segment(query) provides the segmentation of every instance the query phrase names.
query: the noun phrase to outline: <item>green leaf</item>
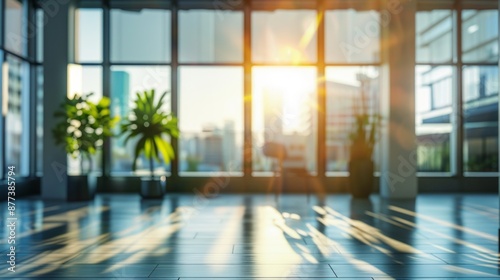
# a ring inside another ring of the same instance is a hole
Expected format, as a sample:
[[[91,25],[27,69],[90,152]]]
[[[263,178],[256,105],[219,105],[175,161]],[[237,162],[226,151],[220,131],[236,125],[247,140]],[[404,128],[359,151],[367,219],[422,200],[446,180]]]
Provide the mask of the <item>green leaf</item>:
[[[151,158],[152,150],[151,152],[152,147],[151,146],[151,142],[149,138],[148,137],[144,144],[144,152],[147,159]]]
[[[98,104],[99,108],[100,107],[106,108],[110,106],[111,102],[110,98],[106,97],[102,97]]]

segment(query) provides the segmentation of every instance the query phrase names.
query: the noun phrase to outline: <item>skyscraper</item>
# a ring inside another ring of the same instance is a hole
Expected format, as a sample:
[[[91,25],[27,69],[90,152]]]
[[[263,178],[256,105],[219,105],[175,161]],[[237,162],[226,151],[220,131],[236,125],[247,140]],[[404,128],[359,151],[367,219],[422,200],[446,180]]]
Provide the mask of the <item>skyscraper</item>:
[[[120,119],[124,119],[127,117],[129,110],[129,100],[130,82],[130,78],[128,73],[124,71],[111,71],[111,93],[113,105],[113,114],[120,116]]]
[[[129,102],[130,80],[129,72],[121,71],[111,71],[111,86],[112,112],[114,116],[119,116],[121,120],[127,119],[130,108]],[[115,170],[124,171],[129,171],[129,159],[126,155],[132,155],[133,151],[130,142],[129,144],[129,148],[125,147],[125,136],[119,136],[111,141],[116,141],[114,153],[114,164],[120,167],[116,167]],[[115,134],[119,134],[119,126],[115,126]]]

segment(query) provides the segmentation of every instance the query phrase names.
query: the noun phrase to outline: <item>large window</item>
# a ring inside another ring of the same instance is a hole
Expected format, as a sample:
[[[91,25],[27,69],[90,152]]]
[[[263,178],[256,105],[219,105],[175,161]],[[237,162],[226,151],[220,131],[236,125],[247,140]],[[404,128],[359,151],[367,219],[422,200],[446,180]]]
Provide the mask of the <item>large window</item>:
[[[7,166],[15,166],[21,176],[27,176],[29,172],[29,143],[29,64],[11,55],[7,55],[7,59],[3,71],[7,71],[7,86],[8,91],[7,108],[7,112],[5,121],[6,127],[5,141],[6,163]]]
[[[418,171],[437,172],[455,173],[460,170],[468,174],[472,172],[498,172],[498,17],[498,10],[434,10],[418,12],[416,24],[416,48],[417,64],[415,81],[416,85],[416,129],[418,145]],[[459,32],[462,40],[457,42]],[[457,73],[461,73],[461,77],[457,80]],[[458,106],[460,100],[463,107]]]
[[[464,68],[463,73],[463,102],[464,156],[463,161],[464,167],[464,171],[471,172],[498,172],[498,166],[498,89],[499,75],[497,66],[469,66]]]
[[[416,16],[416,59],[418,64],[415,76],[416,131],[418,159],[418,172],[453,172],[454,168],[452,162],[454,151],[454,142],[453,137],[455,136],[453,122],[456,118],[455,114],[453,96],[457,94],[454,67],[448,64],[456,62],[455,54],[456,50],[454,41],[456,29],[454,23],[454,12],[450,10],[419,11]]]
[[[380,112],[380,104],[381,100],[379,76],[380,52],[381,20],[379,12],[372,10],[340,9],[342,10],[328,10],[325,14],[325,61],[326,65],[325,74],[326,105],[325,152],[326,157],[325,168],[327,176],[337,176],[348,171],[348,165],[350,158],[350,147],[351,141],[350,137],[353,131],[355,122],[355,116],[359,114],[367,114],[375,118]],[[379,149],[376,145],[373,157],[377,170],[379,167]]]
[[[455,80],[452,66],[418,66],[416,69],[416,75],[415,79],[416,85],[415,93],[416,111],[416,129],[418,156],[418,170],[424,172],[451,172],[451,158],[450,153],[451,145],[453,109],[453,92],[456,92],[453,85]]]
[[[180,163],[180,172],[190,172],[183,175],[196,175],[191,172],[209,172],[222,171],[241,172],[243,167],[242,163],[243,155],[243,67],[211,66],[184,66],[179,69],[180,77],[180,101],[179,114],[181,137],[179,153]]]
[[[252,77],[252,175],[257,176],[269,174],[277,168],[277,162],[264,154],[263,147],[269,143],[276,143],[282,146],[286,152],[286,157],[283,163],[284,169],[297,169],[312,173],[317,171],[317,69],[310,66],[293,66],[304,64],[316,63],[318,59],[317,50],[317,11],[304,9],[292,10],[276,10],[252,11],[251,39],[252,62],[263,66],[254,66],[251,73]],[[284,65],[278,67],[272,64]]]
[[[463,171],[468,172],[498,172],[498,90],[499,86],[498,61],[499,56],[498,49],[498,10],[463,10],[462,15],[462,60],[464,64],[462,71],[462,101],[463,161]],[[482,65],[474,65],[479,62]]]
[[[0,71],[2,82],[2,88],[0,96],[2,107],[0,118],[0,180],[5,178],[7,166],[14,166],[18,176],[36,176],[37,162],[41,157],[42,141],[38,141],[43,135],[38,128],[41,123],[40,116],[43,108],[37,105],[41,102],[43,94],[39,89],[42,73],[41,68],[38,63],[42,61],[40,42],[40,32],[44,21],[36,2],[24,0],[4,0],[0,10],[2,23],[0,33],[2,41],[0,43]]]
[[[158,93],[170,92],[170,67],[158,66],[111,66],[111,92],[112,112],[115,116],[119,116],[121,120],[129,118],[128,117],[137,93],[147,90],[154,89]],[[121,136],[111,139],[111,172],[131,173],[136,141],[139,139],[132,139],[125,144],[125,137]],[[149,163],[144,157],[140,157],[138,161],[137,170],[138,174],[149,174]],[[165,173],[170,170],[170,164],[166,165],[155,162],[155,174]],[[169,96],[162,109],[166,112],[170,112],[171,105]],[[115,133],[119,134],[118,127]]]
[[[73,64],[68,66],[68,96],[80,95],[89,97],[87,98],[93,102],[97,102],[103,97],[102,90],[103,86],[102,77],[102,66],[94,66]],[[77,158],[74,158],[68,154],[67,160],[68,164],[68,174],[72,175],[79,174],[82,170],[82,168],[86,170],[90,166],[81,166],[86,161],[82,161],[81,156]],[[92,158],[92,171],[101,171],[101,152],[99,149],[96,154]]]
[[[326,168],[327,172],[347,171],[350,154],[349,150],[350,144],[350,136],[354,128],[356,114],[365,114],[374,115],[380,113],[380,99],[379,73],[378,68],[374,67],[328,67],[326,70],[326,86],[327,100],[326,109],[327,113],[326,134],[327,164]],[[375,150],[374,160],[378,163],[378,149]]]
[[[77,14],[76,63],[82,65],[72,74],[81,82],[69,84],[72,91],[96,92],[96,97],[107,96],[111,97],[113,114],[127,118],[137,92],[153,88],[159,92],[169,91],[169,97],[165,109],[179,117],[180,137],[177,141],[175,165],[155,164],[155,171],[166,174],[173,173],[175,179],[210,176],[220,172],[230,172],[231,176],[268,176],[276,167],[276,162],[263,153],[263,146],[271,141],[283,144],[288,156],[283,167],[300,169],[317,176],[345,176],[348,170],[350,138],[355,114],[362,113],[383,116],[384,77],[382,37],[386,38],[388,14],[371,1],[326,1],[316,9],[313,1],[284,1],[245,1],[224,11],[215,10],[200,1],[183,2],[171,10],[168,3],[112,1],[110,9],[92,8],[79,9]],[[415,26],[416,59],[415,78],[415,119],[418,156],[418,171],[434,175],[496,171],[498,164],[497,106],[498,96],[498,10],[455,9],[442,1],[429,7],[419,0]],[[147,162],[141,157],[138,163],[138,174],[131,171],[134,141],[125,145],[123,136],[112,139],[103,161],[110,160],[110,173],[135,175],[147,172]],[[380,150],[376,146],[373,158],[379,169]]]
[[[179,92],[178,112],[181,134],[178,153],[180,176],[203,176],[215,172],[228,172],[236,176],[242,175],[243,167],[243,139],[244,125],[243,116],[244,96],[243,43],[243,11],[227,11],[203,10],[196,9],[192,10],[180,10],[179,15]]]
[[[316,106],[317,90],[317,76],[315,67],[254,67],[252,71],[253,81],[253,95],[252,99],[253,115],[252,127],[254,148],[252,164],[254,172],[273,171],[275,167],[272,159],[265,157],[261,148],[266,143],[271,142],[283,144],[287,152],[287,157],[283,164],[285,168],[300,168],[312,172],[316,172],[317,112]]]

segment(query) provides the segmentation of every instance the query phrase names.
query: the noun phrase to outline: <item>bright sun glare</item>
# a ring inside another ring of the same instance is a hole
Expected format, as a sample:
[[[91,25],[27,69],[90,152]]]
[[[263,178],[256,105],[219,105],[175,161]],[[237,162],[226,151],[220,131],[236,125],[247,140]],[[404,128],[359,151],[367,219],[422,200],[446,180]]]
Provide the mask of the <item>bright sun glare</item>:
[[[313,104],[315,100],[316,87],[316,72],[314,67],[254,67],[254,90],[258,94],[254,95],[256,105],[260,105],[266,103],[271,103],[266,105],[273,108],[275,113],[279,115],[283,120],[283,128],[285,133],[289,133],[298,131],[305,114],[314,108]]]

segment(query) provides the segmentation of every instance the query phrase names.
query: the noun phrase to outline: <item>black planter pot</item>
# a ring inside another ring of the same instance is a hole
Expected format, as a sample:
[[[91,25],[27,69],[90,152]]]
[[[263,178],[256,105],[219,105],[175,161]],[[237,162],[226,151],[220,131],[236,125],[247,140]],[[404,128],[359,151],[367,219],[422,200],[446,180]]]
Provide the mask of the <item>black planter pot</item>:
[[[350,174],[349,179],[349,186],[350,192],[353,197],[360,198],[367,198],[371,194],[373,190],[374,180],[373,171],[374,173],[374,164],[372,160],[368,159],[363,159],[361,160],[353,160],[349,162],[349,170]]]
[[[96,177],[89,175],[80,175],[76,176],[68,176],[67,183],[67,201],[86,201],[93,200],[95,196],[96,190]]]
[[[160,199],[164,196],[166,188],[166,178],[162,176],[162,177],[159,178],[155,177],[153,178],[149,177],[145,177],[141,178],[141,185],[140,194],[142,198],[147,199]]]

